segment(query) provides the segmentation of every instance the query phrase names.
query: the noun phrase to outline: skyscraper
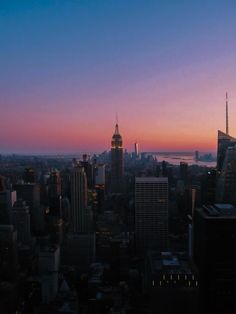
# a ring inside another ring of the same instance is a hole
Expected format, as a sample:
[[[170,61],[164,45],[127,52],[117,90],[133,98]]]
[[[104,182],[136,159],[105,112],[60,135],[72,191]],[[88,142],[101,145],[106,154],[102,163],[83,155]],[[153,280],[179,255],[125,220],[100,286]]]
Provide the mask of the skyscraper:
[[[115,130],[115,131],[112,138],[111,145],[111,180],[112,192],[117,193],[121,193],[123,188],[123,184],[124,166],[124,160],[123,153],[122,138],[119,132],[118,123],[116,123]]]
[[[91,163],[90,156],[86,154],[83,154],[83,160],[79,162],[82,167],[83,167],[86,174],[87,180],[87,184],[89,189],[92,189],[94,186],[94,181],[93,164]]]
[[[236,145],[233,147],[228,147],[225,153],[224,161],[222,167],[222,168],[217,181],[217,187],[216,200],[219,202],[227,202],[232,203],[236,205]]]
[[[59,171],[55,170],[53,170],[50,174],[50,176],[48,180],[48,202],[49,200],[50,213],[59,216],[60,201],[61,189],[61,179]]]
[[[18,270],[18,266],[17,245],[17,231],[15,230],[13,225],[7,224],[1,224],[0,227],[0,281],[3,280],[15,279],[16,274]]]
[[[147,249],[156,249],[160,251],[167,249],[168,237],[168,178],[164,177],[135,177],[135,226],[136,246],[138,251],[144,251]]]
[[[12,192],[9,190],[3,190],[5,191],[0,191],[0,224],[10,224],[12,219],[12,211],[11,213],[12,206],[13,192]]]
[[[232,147],[232,146],[236,145],[236,138],[233,137],[219,130],[218,131],[218,138],[217,157],[217,170],[220,171],[222,170],[223,165],[227,149],[229,148],[227,147]]]
[[[226,133],[222,132],[223,131],[218,130],[218,138],[217,157],[217,169],[219,172],[223,169],[222,168],[224,161],[226,152],[228,148],[228,147],[235,146],[236,144],[236,139],[229,135],[229,128],[228,109],[228,95],[226,92]]]
[[[136,141],[134,145],[135,151],[135,157],[138,158],[139,156],[139,151],[138,144]]]
[[[180,175],[181,181],[182,179],[185,184],[186,184],[188,180],[188,163],[184,162],[180,162]]]
[[[29,208],[24,201],[20,200],[19,200],[14,204],[13,209],[13,224],[15,228],[17,231],[17,240],[23,244],[29,244],[31,240],[30,221],[30,217]]]
[[[24,182],[27,183],[35,183],[36,181],[36,174],[34,169],[30,167],[28,167],[25,169],[24,176]]]
[[[95,188],[96,192],[97,208],[98,212],[101,213],[103,208],[105,197],[105,164],[97,164],[95,168]]]
[[[87,222],[87,210],[88,212],[87,203],[87,180],[85,172],[83,167],[79,166],[78,166],[73,169],[71,179],[71,219],[72,231],[76,233],[79,232],[87,232],[87,227],[88,229]]]
[[[34,183],[30,183],[24,184],[26,183],[22,184],[18,184],[14,185],[15,191],[16,189],[17,200],[21,199],[22,200],[26,202],[27,206],[29,206],[30,213],[31,217],[31,230],[33,234],[37,234],[42,231],[43,227],[43,215],[44,215],[42,207],[40,205],[40,187],[38,184]]]
[[[210,206],[205,206],[195,209],[193,219],[193,245],[194,261],[199,273],[200,302],[201,306],[199,313],[210,314],[215,313],[226,314],[231,314],[235,313],[236,303],[235,294],[236,296],[236,259],[234,250],[236,243],[236,208],[228,204],[215,204]]]

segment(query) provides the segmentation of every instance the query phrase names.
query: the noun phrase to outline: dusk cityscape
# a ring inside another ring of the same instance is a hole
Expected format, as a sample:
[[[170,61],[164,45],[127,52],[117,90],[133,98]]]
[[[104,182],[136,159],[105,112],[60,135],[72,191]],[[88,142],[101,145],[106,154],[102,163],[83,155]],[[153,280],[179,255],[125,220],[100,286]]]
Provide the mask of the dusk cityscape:
[[[236,155],[236,38],[236,1],[230,0],[0,0],[0,145],[0,314],[236,314]]]

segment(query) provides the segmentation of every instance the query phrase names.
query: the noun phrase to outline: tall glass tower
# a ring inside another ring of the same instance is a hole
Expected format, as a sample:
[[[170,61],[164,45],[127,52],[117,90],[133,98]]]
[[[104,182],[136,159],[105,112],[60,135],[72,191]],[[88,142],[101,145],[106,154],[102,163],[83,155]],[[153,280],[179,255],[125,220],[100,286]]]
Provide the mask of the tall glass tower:
[[[113,193],[121,193],[123,190],[123,186],[124,166],[123,148],[122,143],[123,145],[121,134],[120,136],[118,124],[116,122],[115,131],[112,137],[111,146],[111,188]]]
[[[228,134],[225,133],[219,130],[218,131],[218,138],[217,157],[217,170],[221,172],[226,154],[228,148],[230,147],[234,147],[236,144],[236,138],[234,138]]]

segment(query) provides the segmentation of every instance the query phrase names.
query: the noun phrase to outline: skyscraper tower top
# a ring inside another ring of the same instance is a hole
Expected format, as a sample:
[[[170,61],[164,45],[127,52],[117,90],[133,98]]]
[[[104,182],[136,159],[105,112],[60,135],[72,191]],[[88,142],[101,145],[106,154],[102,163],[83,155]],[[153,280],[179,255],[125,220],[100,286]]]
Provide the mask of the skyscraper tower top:
[[[228,113],[228,94],[226,91],[226,133],[228,136],[229,132],[229,128]]]
[[[118,121],[115,126],[115,131],[112,137],[111,146],[111,191],[114,193],[122,193],[123,187],[124,164],[124,160],[122,142],[122,138],[119,132],[118,123]]]
[[[136,141],[134,145],[135,151],[135,157],[138,157],[139,155],[138,143]]]
[[[119,130],[118,123],[116,123],[115,127],[115,131],[112,137],[112,141],[111,144],[112,148],[122,148],[122,138],[119,132]]]

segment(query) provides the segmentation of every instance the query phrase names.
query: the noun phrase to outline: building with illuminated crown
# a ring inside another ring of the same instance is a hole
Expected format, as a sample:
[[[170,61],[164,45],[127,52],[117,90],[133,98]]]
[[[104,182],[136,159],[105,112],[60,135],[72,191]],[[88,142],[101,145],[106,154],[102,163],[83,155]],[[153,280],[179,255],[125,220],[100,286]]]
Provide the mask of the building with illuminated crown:
[[[123,189],[123,185],[124,167],[123,145],[122,138],[119,132],[118,124],[116,124],[115,129],[115,131],[112,137],[111,146],[111,189],[113,193],[121,193]]]

